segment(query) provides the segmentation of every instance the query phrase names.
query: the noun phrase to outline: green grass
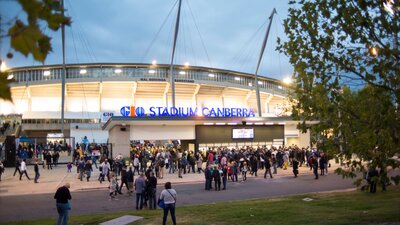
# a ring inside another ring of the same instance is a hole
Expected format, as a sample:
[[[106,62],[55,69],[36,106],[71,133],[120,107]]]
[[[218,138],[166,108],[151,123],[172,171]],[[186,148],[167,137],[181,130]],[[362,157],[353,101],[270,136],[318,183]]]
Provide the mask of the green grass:
[[[356,191],[341,193],[315,194],[299,195],[267,199],[262,199],[243,201],[222,202],[214,204],[187,206],[178,206],[176,213],[177,217],[177,223],[186,225],[205,224],[225,225],[238,224],[308,224],[370,224],[389,223],[400,224],[400,187],[392,187],[386,192],[379,192],[372,194],[366,192]],[[128,211],[77,216],[70,216],[70,224],[97,224],[124,215],[132,215],[143,216],[144,219],[133,224],[138,225],[161,224],[162,220],[162,210],[151,211],[147,210],[137,212],[133,209]],[[40,220],[6,223],[11,225],[20,224],[46,225],[55,223],[56,218],[49,218]],[[301,199],[306,197],[314,199],[312,202],[306,202]],[[169,215],[167,224],[172,224]]]

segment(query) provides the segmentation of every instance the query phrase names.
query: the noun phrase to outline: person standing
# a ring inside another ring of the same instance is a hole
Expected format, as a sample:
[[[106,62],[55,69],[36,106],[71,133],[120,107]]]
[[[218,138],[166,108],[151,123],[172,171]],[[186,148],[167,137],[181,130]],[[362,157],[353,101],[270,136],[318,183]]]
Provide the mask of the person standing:
[[[148,179],[148,184],[146,184],[150,187],[148,187],[149,207],[151,209],[156,209],[156,200],[157,196],[156,195],[157,179],[154,175],[154,172],[152,172],[151,171],[150,176]]]
[[[38,180],[40,176],[39,169],[38,161],[36,161],[34,165],[34,169],[35,175],[34,183],[38,183]]]
[[[144,194],[145,192],[146,185],[143,171],[135,181],[135,185],[136,197],[136,210],[143,209]]]
[[[205,190],[211,190],[212,186],[212,180],[213,176],[212,172],[213,172],[211,169],[211,165],[207,166],[207,167],[205,171],[205,180],[206,178],[205,186]]]
[[[370,193],[376,193],[377,186],[377,182],[379,174],[375,167],[371,166],[370,165],[367,176],[367,180],[370,186]]]
[[[129,169],[127,173],[127,181],[129,189],[129,194],[130,196],[133,191],[130,189],[133,189],[134,175],[133,170],[132,172],[132,167],[129,167]]]
[[[215,188],[216,191],[220,191],[221,187],[221,174],[218,168],[216,167],[218,166],[214,166],[213,175],[214,182]]]
[[[177,193],[171,186],[171,182],[166,182],[165,184],[165,188],[160,194],[160,200],[164,200],[164,204],[163,223],[161,224],[165,225],[167,219],[168,213],[169,210],[170,212],[173,224],[176,225],[175,209],[176,205]]]
[[[25,174],[29,181],[30,179],[26,171],[27,170],[26,163],[26,159],[22,159],[24,160],[21,162],[21,167],[20,180],[22,180],[23,173],[24,174]]]
[[[298,169],[299,165],[299,161],[295,158],[294,157],[292,163],[293,169],[293,173],[295,178],[297,178],[299,172]]]
[[[72,199],[69,189],[71,184],[67,183],[65,185],[57,189],[57,190],[54,196],[54,199],[56,199],[56,203],[57,211],[59,216],[57,221],[57,225],[67,225],[68,223],[68,210],[70,210],[71,209],[69,201],[70,200]]]
[[[318,170],[319,166],[318,163],[318,159],[316,158],[313,157],[315,156],[311,156],[311,160],[314,176],[315,174],[315,179],[318,179]]]

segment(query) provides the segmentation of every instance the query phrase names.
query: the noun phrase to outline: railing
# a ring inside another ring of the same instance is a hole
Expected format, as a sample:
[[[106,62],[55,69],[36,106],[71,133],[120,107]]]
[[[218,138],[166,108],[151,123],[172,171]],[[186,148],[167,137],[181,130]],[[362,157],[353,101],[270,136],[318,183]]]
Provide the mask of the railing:
[[[82,64],[80,65],[67,65],[66,81],[81,79],[85,81],[90,80],[113,80],[124,79],[139,81],[169,81],[169,65],[160,65],[154,66],[149,64],[131,65],[113,65],[107,64],[106,66],[100,65]],[[254,89],[255,85],[254,76],[250,74],[242,73],[231,71],[199,67],[192,67],[176,66],[174,70],[175,78],[175,82],[194,83],[201,83],[201,82],[221,84],[230,84],[234,86],[239,86],[248,89]],[[17,68],[10,70],[9,74],[12,74],[16,83],[28,85],[29,84],[48,82],[59,82],[63,71],[61,66],[54,66],[46,67],[35,67]],[[286,92],[285,88],[280,81],[268,78],[260,77],[258,81],[260,90],[284,95]]]

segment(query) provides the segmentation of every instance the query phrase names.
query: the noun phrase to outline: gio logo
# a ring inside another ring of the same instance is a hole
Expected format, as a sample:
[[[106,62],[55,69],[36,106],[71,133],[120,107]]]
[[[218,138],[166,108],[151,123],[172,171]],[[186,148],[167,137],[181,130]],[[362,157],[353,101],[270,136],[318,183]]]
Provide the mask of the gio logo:
[[[137,116],[140,117],[145,115],[145,111],[143,107],[137,107],[137,108],[134,106],[123,106],[120,110],[121,115],[126,117],[130,116],[133,117]]]

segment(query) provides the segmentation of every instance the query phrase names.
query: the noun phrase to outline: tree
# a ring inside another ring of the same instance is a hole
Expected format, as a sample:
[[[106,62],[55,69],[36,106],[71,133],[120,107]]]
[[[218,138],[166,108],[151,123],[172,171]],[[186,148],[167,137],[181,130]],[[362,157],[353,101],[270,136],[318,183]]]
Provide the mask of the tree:
[[[16,51],[26,56],[32,54],[33,58],[37,61],[44,63],[47,56],[52,50],[51,42],[51,38],[42,31],[47,28],[39,26],[46,22],[46,27],[52,30],[56,31],[64,25],[71,25],[71,18],[64,16],[63,9],[59,0],[18,0],[18,2],[26,14],[27,18],[25,22],[19,18],[10,26],[6,35],[10,37],[10,46]],[[10,80],[7,79],[7,73],[2,71],[0,75],[0,98],[8,100],[12,100],[9,85]]]
[[[353,178],[357,176],[357,172],[366,172],[365,161],[370,161],[370,165],[379,168],[382,172],[379,178],[381,182],[386,183],[388,176],[385,169],[399,167],[399,163],[390,158],[400,151],[400,62],[399,35],[400,22],[399,17],[400,1],[364,0],[295,0],[289,2],[292,6],[289,10],[288,18],[284,20],[285,31],[288,37],[287,41],[283,42],[279,39],[279,50],[287,55],[294,66],[295,71],[293,77],[295,81],[291,94],[293,102],[292,115],[294,119],[306,121],[320,121],[317,125],[309,126],[304,122],[298,125],[303,131],[310,129],[319,135],[318,147],[332,155],[336,155],[348,168],[335,171],[343,176]],[[391,177],[397,184],[400,176]],[[358,186],[363,178],[358,178],[355,182]]]

